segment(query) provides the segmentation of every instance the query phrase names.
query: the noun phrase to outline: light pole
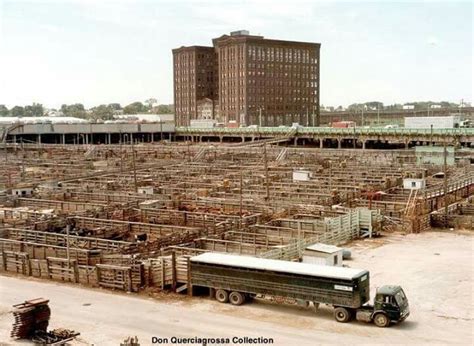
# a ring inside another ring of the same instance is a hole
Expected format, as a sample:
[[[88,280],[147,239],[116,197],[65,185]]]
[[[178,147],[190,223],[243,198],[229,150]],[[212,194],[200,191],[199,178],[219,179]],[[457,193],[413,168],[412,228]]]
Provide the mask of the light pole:
[[[380,107],[378,103],[377,106],[377,125],[380,126]]]

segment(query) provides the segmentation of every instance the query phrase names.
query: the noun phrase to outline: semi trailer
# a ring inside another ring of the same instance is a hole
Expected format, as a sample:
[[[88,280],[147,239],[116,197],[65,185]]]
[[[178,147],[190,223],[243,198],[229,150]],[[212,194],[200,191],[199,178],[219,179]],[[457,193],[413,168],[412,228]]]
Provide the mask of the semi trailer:
[[[347,322],[354,318],[366,322],[373,322],[380,327],[386,327],[393,323],[397,323],[406,319],[409,314],[409,307],[407,298],[401,286],[383,286],[378,288],[373,305],[369,305],[370,295],[369,272],[365,270],[286,261],[208,252],[190,258],[190,273],[189,278],[191,287],[202,287],[209,288],[210,293],[218,302],[239,305],[258,296],[268,296],[290,298],[298,302],[312,303],[316,308],[321,304],[326,304],[334,307],[334,317],[339,322]]]

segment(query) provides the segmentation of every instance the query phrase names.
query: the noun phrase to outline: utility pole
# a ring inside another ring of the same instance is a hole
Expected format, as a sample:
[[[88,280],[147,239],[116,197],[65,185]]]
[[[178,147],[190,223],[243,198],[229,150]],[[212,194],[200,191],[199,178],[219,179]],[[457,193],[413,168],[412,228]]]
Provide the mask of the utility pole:
[[[269,176],[268,167],[267,156],[267,152],[266,143],[264,143],[264,163],[265,171],[266,189],[266,198],[265,196],[266,201],[269,201]]]
[[[444,192],[444,205],[445,223],[445,227],[448,227],[448,195],[447,197],[448,191],[448,187],[447,168],[447,151],[446,140],[444,143]]]
[[[433,124],[431,124],[430,127],[430,146],[433,146]]]
[[[243,218],[243,178],[242,169],[240,169],[240,209],[239,213],[240,217],[240,227],[242,230]]]
[[[260,107],[259,110],[259,127],[263,126],[262,125],[262,107]]]
[[[133,139],[131,143],[132,153],[132,158],[133,170],[134,182],[135,192],[138,193],[137,179],[136,172],[136,162],[134,146],[134,142]]]
[[[119,144],[120,160],[120,172],[122,175],[123,171],[123,157],[122,140],[122,133],[120,130],[119,136],[120,134]]]
[[[356,149],[357,142],[356,133],[356,128],[354,125],[353,130],[354,128],[353,133],[354,133],[353,136],[353,148]]]
[[[380,106],[381,105],[377,104],[377,125],[380,126]]]

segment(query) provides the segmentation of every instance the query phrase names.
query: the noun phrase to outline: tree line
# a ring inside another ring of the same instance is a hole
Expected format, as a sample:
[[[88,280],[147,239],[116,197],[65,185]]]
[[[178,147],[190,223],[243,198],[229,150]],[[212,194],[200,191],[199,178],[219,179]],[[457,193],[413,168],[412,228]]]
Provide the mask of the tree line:
[[[425,110],[429,108],[433,105],[439,105],[443,108],[456,108],[460,106],[455,103],[445,101],[437,102],[430,101],[416,102],[408,102],[404,104],[394,103],[396,104],[385,105],[381,102],[377,101],[370,101],[372,102],[359,103],[355,103],[348,106],[346,110],[353,111],[359,111],[363,108],[366,110],[377,110],[377,109],[381,111],[386,110],[402,110],[404,105],[413,105],[415,110]]]
[[[54,113],[57,115],[76,117],[84,119],[97,120],[110,120],[114,118],[114,115],[125,114],[138,114],[142,113],[159,114],[172,114],[174,111],[174,105],[170,104],[157,104],[156,99],[147,99],[144,103],[137,101],[123,107],[118,103],[103,104],[86,109],[82,103],[68,104],[64,104],[58,109],[54,109],[46,110],[42,104],[36,103],[25,106],[15,106],[9,109],[4,105],[0,104],[0,117],[12,116],[13,117],[39,117]]]
[[[369,101],[371,102],[359,103],[354,103],[350,105],[345,109],[341,105],[337,107],[324,107],[324,105],[321,105],[321,112],[334,111],[343,111],[345,110],[355,112],[360,112],[363,110],[372,110],[370,111],[380,110],[378,111],[403,110],[404,105],[410,105],[414,106],[414,110],[425,110],[429,108],[433,105],[439,105],[443,108],[458,108],[459,104],[454,103],[445,101],[437,102],[430,101],[416,102],[408,102],[404,104],[395,103],[395,104],[386,105],[382,102],[376,101]],[[467,102],[465,105],[469,105]]]

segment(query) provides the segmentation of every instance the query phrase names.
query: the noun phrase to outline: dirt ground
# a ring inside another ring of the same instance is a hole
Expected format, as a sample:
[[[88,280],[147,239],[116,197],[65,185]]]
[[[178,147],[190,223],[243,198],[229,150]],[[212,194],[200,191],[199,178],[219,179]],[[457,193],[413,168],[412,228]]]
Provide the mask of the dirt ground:
[[[272,338],[275,345],[362,344],[456,344],[473,345],[473,309],[474,239],[472,233],[430,232],[416,235],[392,235],[388,237],[354,242],[351,246],[353,260],[344,262],[351,267],[368,269],[371,274],[371,293],[373,298],[376,287],[385,284],[398,284],[403,287],[409,299],[411,314],[402,324],[383,329],[360,322],[342,324],[335,322],[332,316],[332,309],[324,306],[317,311],[259,301],[239,307],[220,304],[205,297],[173,299],[173,295],[160,294],[155,298],[130,294],[110,293],[106,290],[88,289],[41,280],[0,276],[0,345],[16,344],[9,337],[12,316],[9,312],[11,305],[31,298],[48,297],[51,301],[52,318],[49,325],[53,328],[62,327],[81,331],[81,337],[75,344],[117,345],[127,337],[137,335],[141,345],[151,345],[153,336],[167,338],[170,344],[172,336],[228,338],[246,336]]]

